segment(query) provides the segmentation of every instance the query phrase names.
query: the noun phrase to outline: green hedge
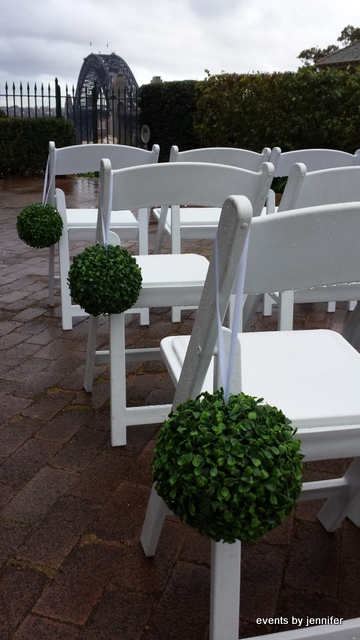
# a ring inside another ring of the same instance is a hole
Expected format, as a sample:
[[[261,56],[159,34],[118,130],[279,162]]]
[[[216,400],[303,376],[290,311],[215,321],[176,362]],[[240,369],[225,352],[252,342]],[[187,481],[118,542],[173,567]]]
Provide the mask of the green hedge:
[[[168,161],[171,145],[177,145],[182,150],[200,147],[194,131],[193,121],[196,108],[197,82],[190,80],[143,85],[140,89],[141,126],[145,124],[149,126],[151,135],[148,148],[156,143],[160,145],[160,161]]]
[[[75,143],[75,132],[73,123],[69,120],[52,118],[11,118],[1,117],[0,122],[0,176],[4,177],[11,176],[43,175],[46,165],[49,141],[54,140],[57,147],[67,146]]]
[[[320,72],[311,67],[304,67],[295,72],[264,74],[259,73],[244,75],[231,74],[209,75],[206,80],[198,85],[198,94],[197,109],[194,120],[194,130],[201,146],[235,146],[259,151],[265,146],[280,146],[283,151],[305,148],[332,148],[352,152],[360,147],[360,70],[353,73],[329,68]]]
[[[275,73],[231,74],[208,75],[204,81],[167,82],[141,86],[140,91],[141,123],[149,126],[151,134],[150,145],[157,142],[161,148],[161,160],[168,160],[170,145],[177,144],[181,150],[205,146],[233,146],[259,151],[265,146],[280,146],[283,151],[305,148],[333,148],[353,153],[360,145],[360,69],[355,72],[332,69],[318,71],[313,67],[302,67],[296,72]]]

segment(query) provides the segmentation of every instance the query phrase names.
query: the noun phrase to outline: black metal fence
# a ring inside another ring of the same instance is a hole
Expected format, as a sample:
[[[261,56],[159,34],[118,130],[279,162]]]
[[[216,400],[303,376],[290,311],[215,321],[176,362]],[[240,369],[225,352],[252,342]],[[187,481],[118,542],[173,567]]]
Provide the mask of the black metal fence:
[[[25,87],[21,82],[17,87],[14,82],[10,87],[7,82],[4,88],[0,86],[0,114],[9,117],[49,117],[64,118],[73,121],[75,127],[77,143],[115,143],[140,146],[139,117],[139,100],[138,91],[134,89],[123,88],[117,95],[111,90],[107,95],[95,84],[92,89],[84,90],[81,95],[77,95],[74,86],[69,90],[66,84],[64,95],[56,78],[52,88],[50,82],[46,88],[42,83],[39,88],[35,83],[32,89],[28,82]]]

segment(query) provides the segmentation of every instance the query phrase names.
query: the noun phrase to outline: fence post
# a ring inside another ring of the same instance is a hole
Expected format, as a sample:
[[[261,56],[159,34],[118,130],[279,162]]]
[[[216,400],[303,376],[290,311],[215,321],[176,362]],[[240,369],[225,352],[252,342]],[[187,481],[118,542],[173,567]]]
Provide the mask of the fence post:
[[[97,85],[95,81],[93,88],[92,89],[92,99],[91,103],[92,111],[92,124],[93,138],[93,142],[94,144],[98,143],[98,120],[97,97],[98,97],[97,90]]]
[[[61,119],[62,118],[61,105],[61,91],[60,87],[58,83],[58,79],[56,77],[55,79],[55,91],[56,111],[56,117]]]

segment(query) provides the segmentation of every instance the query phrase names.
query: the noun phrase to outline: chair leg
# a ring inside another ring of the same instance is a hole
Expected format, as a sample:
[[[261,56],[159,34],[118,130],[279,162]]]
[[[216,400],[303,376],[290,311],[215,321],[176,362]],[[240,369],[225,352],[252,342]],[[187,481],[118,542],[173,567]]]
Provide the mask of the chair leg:
[[[172,307],[172,323],[181,322],[181,307]]]
[[[158,222],[157,232],[155,240],[154,254],[158,254],[161,253],[161,249],[164,235],[165,231],[166,221],[168,210],[168,206],[163,206],[160,210],[160,214]]]
[[[71,330],[73,326],[70,289],[67,280],[70,267],[69,248],[69,242],[68,231],[64,230],[59,242],[59,258],[60,280],[61,303],[62,321],[62,326],[63,330]]]
[[[294,299],[294,291],[287,291],[279,293],[278,316],[278,330],[283,331],[289,331],[293,330]]]
[[[334,301],[327,303],[327,312],[330,313],[334,313],[336,310],[336,302]]]
[[[150,318],[149,309],[147,308],[142,308],[140,311],[140,325],[142,326],[146,326],[150,324]]]
[[[180,215],[180,207],[177,205],[172,205],[171,208],[171,249],[172,253],[179,254],[181,253],[181,238]]]
[[[114,314],[109,316],[109,332],[110,354],[110,382],[111,442],[112,446],[121,446],[126,445],[126,429],[127,425],[126,414],[126,363],[125,340],[125,319],[124,314]]]
[[[327,531],[335,531],[346,517],[352,520],[356,526],[360,526],[360,458],[356,458],[350,465],[343,478],[346,482],[345,489],[340,490],[334,497],[329,498],[318,514],[318,519]]]
[[[159,349],[149,350],[145,349],[125,351],[125,319],[124,314],[114,314],[109,317],[110,364],[110,401],[111,443],[113,447],[126,445],[127,426],[162,423],[168,415],[171,409],[171,405],[147,405],[132,407],[127,407],[126,400],[126,359],[136,359],[137,350],[144,359],[159,359],[160,355]]]
[[[243,332],[249,332],[256,312],[261,299],[261,295],[248,295],[246,298],[243,309]]]
[[[270,294],[265,293],[263,299],[263,316],[270,317],[271,317],[272,313],[272,309],[274,302],[273,298],[269,295]]]
[[[148,240],[149,236],[149,221],[150,213],[148,209],[141,209],[138,211],[139,231],[139,255],[148,255],[149,251],[149,244]],[[140,326],[146,326],[150,324],[150,316],[148,308],[143,308],[140,312]]]
[[[232,294],[230,298],[229,303],[228,309],[223,321],[223,325],[231,329],[234,329],[234,322],[235,314],[238,315],[237,312],[236,302],[237,300],[236,295]],[[243,315],[246,302],[247,296],[243,296],[243,306],[241,311],[239,315],[236,329],[237,333],[243,333],[243,321],[244,317]]]
[[[49,302],[49,306],[53,307],[54,305],[54,296],[55,274],[55,247],[53,244],[49,249]]]
[[[94,373],[94,367],[96,359],[97,329],[98,331],[98,317],[90,316],[89,321],[88,339],[87,343],[86,360],[85,368],[84,387],[87,392],[92,392]]]
[[[239,636],[240,589],[241,545],[240,540],[232,544],[211,541],[211,583],[210,606],[210,629],[209,640],[238,640]]]
[[[146,515],[140,539],[145,555],[149,557],[154,556],[160,536],[163,524],[166,516],[171,515],[171,511],[168,508],[163,500],[158,494],[155,488],[155,485],[153,485],[148,503]]]
[[[239,636],[240,573],[241,542],[237,541],[233,544],[211,541],[211,583],[210,606],[210,631],[209,640],[238,640]],[[153,484],[145,519],[140,539],[145,555],[152,558],[155,554],[165,517],[171,513],[163,500],[158,494]]]
[[[349,301],[347,307],[348,311],[353,311],[355,309],[357,302],[358,301]]]
[[[181,240],[180,217],[180,207],[177,205],[172,205],[171,210],[171,250],[172,254],[181,254]],[[181,309],[178,307],[172,307],[172,322],[181,322]]]
[[[347,322],[343,331],[342,335],[353,347],[357,348],[360,342],[360,302],[357,302],[355,307],[350,318]]]
[[[138,211],[139,233],[139,242],[138,240],[139,248],[139,255],[148,255],[149,251],[148,246],[149,220],[149,210],[145,208]]]

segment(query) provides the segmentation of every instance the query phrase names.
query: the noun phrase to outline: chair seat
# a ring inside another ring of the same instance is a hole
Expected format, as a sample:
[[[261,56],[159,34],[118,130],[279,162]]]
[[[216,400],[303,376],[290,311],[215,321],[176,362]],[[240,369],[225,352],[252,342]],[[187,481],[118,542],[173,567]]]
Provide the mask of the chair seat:
[[[87,209],[66,209],[68,227],[87,227],[92,226],[96,228],[98,212],[97,208],[91,208]],[[111,214],[111,228],[133,225],[138,229],[138,221],[134,214],[130,211],[113,211]]]
[[[217,207],[180,207],[180,217],[181,235],[183,239],[211,239],[215,237],[217,228],[219,221],[221,212],[221,208]],[[169,235],[171,235],[171,210],[169,209],[167,213],[164,230]],[[159,223],[161,209],[155,208],[152,213]]]
[[[93,243],[95,242],[98,210],[93,207],[88,209],[67,209],[67,226],[70,241],[83,241]],[[139,235],[139,222],[133,213],[127,209],[123,211],[113,211],[111,215],[110,230],[114,231],[120,238],[120,240],[137,240]]]
[[[191,227],[200,225],[203,226],[211,226],[216,225],[217,228],[221,212],[221,208],[215,207],[180,207],[180,216],[181,226],[186,225]],[[168,212],[167,221],[171,226],[170,215]]]
[[[207,259],[203,256],[195,254],[159,254],[155,255],[142,255],[136,256],[137,262],[141,268],[143,281],[141,291],[136,306],[147,306],[151,307],[162,306],[169,306],[179,302],[186,305],[197,304],[200,299],[209,264]]]
[[[210,239],[215,237],[221,213],[221,208],[217,207],[180,207],[180,219],[181,235],[183,239]],[[165,225],[165,230],[167,234],[171,235],[171,210],[169,209],[167,213]],[[159,222],[160,216],[160,209],[154,209],[153,214]],[[264,213],[267,211],[264,207]]]
[[[339,433],[336,449],[337,453],[336,457],[347,457],[360,454],[360,395],[358,389],[358,383],[360,372],[360,356],[339,333],[327,330],[310,330],[303,331],[260,332],[238,334],[241,349],[242,373],[241,389],[247,394],[263,398],[268,403],[281,409],[299,431],[300,440],[308,436],[312,451],[306,450],[306,455],[315,459],[323,459],[330,458],[329,451],[325,449],[323,439],[318,445],[315,434],[325,427],[329,429],[336,427]],[[187,336],[165,338],[161,344],[161,350],[166,363],[175,381],[179,378],[189,339]],[[343,432],[338,428],[343,426]]]

